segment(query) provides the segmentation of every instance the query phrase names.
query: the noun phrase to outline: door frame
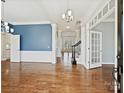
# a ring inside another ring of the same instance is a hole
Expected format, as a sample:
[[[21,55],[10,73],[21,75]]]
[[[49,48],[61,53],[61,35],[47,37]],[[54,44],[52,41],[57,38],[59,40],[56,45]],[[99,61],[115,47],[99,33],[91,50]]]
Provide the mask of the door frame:
[[[115,0],[115,63],[114,67],[117,68],[118,63],[117,60],[116,56],[117,58],[118,45],[117,47],[118,40],[117,42],[118,39],[118,35],[117,37],[118,33],[118,0]],[[115,80],[114,83],[114,93],[117,93],[117,85]],[[115,78],[117,78],[117,73],[113,74],[115,75]]]
[[[122,30],[123,24],[122,26],[123,20],[123,0],[116,0],[115,4],[116,2],[116,13],[115,11],[116,19],[115,17],[116,22],[115,20],[116,31],[117,39],[116,37],[117,42],[116,44],[117,48],[116,52],[117,51],[116,61],[117,59],[115,66],[117,71],[116,71],[115,75],[116,79],[115,82],[116,84],[115,89],[115,93],[123,93],[123,34]]]

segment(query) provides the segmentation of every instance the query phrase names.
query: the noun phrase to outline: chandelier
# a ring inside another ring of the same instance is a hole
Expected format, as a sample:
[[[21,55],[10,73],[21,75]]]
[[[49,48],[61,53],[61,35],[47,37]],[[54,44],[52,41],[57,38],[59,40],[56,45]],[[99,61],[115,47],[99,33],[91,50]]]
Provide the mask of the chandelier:
[[[3,12],[2,15],[3,13],[1,24],[1,32],[6,32],[11,33],[15,32],[14,31],[13,27],[12,29],[9,23],[5,21],[4,20],[4,6],[5,0],[1,0],[2,2],[3,11],[2,9]]]
[[[66,9],[65,13],[62,14],[62,19],[68,23],[72,21],[73,21],[74,18],[72,14],[72,10],[68,7],[70,7],[69,0],[67,0],[67,11]]]
[[[63,14],[62,15],[62,19],[67,22],[69,22],[73,21],[73,17],[74,18],[72,14],[72,10],[71,9],[67,9],[65,13]]]
[[[10,26],[8,22],[2,21],[1,22],[1,32],[5,32],[12,33],[14,32],[14,29],[12,28],[10,28]]]

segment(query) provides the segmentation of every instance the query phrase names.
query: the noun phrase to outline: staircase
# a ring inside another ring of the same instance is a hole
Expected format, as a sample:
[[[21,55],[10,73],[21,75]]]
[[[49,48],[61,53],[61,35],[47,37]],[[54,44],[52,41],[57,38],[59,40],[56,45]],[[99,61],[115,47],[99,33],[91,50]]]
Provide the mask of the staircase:
[[[71,61],[73,65],[77,65],[75,64],[80,63],[81,59],[81,40],[76,43],[77,44],[72,45],[72,56]]]

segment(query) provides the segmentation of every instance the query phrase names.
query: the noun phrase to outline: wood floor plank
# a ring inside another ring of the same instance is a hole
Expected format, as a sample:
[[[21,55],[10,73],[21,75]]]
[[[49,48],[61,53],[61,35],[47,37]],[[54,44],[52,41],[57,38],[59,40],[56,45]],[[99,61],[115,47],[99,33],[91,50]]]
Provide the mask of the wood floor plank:
[[[53,65],[54,64],[38,63],[33,62],[35,63],[27,62],[29,63],[24,62],[20,63],[11,63],[8,61],[4,61],[6,62],[1,62],[2,66],[2,93],[114,93],[113,88],[113,81],[111,73],[112,69],[112,65],[104,65],[100,68],[98,68],[90,70],[86,70],[82,65],[70,66],[66,66],[59,62],[57,64]]]

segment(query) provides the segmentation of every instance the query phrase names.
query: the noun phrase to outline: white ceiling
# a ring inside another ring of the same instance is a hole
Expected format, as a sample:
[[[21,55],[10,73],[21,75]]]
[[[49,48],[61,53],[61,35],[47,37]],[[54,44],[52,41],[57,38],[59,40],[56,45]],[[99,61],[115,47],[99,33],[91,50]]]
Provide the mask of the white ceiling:
[[[74,30],[78,29],[78,27],[76,25],[76,21],[80,21],[79,20],[83,23],[87,22],[88,20],[91,16],[95,10],[97,8],[101,6],[101,4],[103,4],[108,0],[69,0],[69,5],[67,5],[67,0],[6,0],[5,4],[4,5],[4,19],[10,23],[15,22],[19,23],[20,22],[36,22],[49,21],[55,23],[59,24],[58,25],[59,30],[67,30],[65,29],[67,25],[70,25],[72,27],[69,29]],[[69,24],[68,24],[61,19],[61,14],[65,12],[68,7],[73,10],[74,20],[74,21]],[[3,11],[2,14],[3,16]]]

